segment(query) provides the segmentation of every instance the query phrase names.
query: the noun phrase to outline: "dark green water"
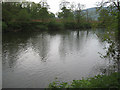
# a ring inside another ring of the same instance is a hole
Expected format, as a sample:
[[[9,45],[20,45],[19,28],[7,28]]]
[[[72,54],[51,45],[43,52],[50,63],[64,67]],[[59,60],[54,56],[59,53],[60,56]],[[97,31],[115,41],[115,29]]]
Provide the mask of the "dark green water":
[[[27,33],[9,33],[3,34],[3,57],[2,61],[3,65],[3,88],[38,88],[47,87],[50,82],[54,81],[57,76],[58,80],[65,81],[69,81],[75,79],[80,79],[83,77],[90,77],[101,73],[100,67],[104,67],[108,64],[107,63],[106,61],[100,58],[100,54],[98,54],[98,52],[103,53],[105,52],[103,48],[108,44],[101,42],[101,39],[97,37],[96,33],[101,32],[102,34],[102,30],[97,30],[96,32],[92,30],[76,31],[69,31],[65,30],[67,31],[56,33],[45,32]]]

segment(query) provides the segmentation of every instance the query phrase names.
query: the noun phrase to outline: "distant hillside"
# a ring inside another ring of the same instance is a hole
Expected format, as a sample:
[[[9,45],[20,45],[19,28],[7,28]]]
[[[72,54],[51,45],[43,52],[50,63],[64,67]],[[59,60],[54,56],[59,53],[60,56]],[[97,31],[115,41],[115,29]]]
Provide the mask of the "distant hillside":
[[[96,7],[92,7],[94,8],[89,8],[82,11],[85,13],[87,12],[88,9],[88,18],[91,18],[93,20],[98,20],[99,15],[96,11]]]

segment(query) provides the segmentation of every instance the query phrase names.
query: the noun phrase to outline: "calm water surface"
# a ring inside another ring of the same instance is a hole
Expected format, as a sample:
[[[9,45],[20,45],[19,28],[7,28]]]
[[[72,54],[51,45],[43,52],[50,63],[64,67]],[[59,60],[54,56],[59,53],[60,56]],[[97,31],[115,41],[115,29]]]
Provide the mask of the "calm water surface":
[[[38,88],[47,87],[50,82],[54,81],[56,77],[61,81],[69,81],[75,79],[80,79],[83,77],[90,77],[101,73],[101,72],[100,68],[105,66],[108,63],[106,61],[100,58],[100,54],[98,54],[98,52],[103,53],[105,52],[103,48],[106,46],[106,43],[101,42],[101,39],[97,37],[96,33],[100,32],[103,33],[102,30],[92,31],[94,30],[74,31],[67,31],[67,30],[64,32],[55,33],[46,32],[26,33],[11,33],[3,34],[3,62],[2,60],[3,66],[3,88]]]

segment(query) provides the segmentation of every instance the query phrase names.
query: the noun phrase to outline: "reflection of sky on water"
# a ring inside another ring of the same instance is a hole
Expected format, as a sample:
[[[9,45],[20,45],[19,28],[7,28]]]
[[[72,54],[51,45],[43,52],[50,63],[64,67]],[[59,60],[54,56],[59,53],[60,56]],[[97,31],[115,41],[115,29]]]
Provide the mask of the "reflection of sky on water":
[[[37,88],[42,87],[46,87],[49,83],[55,79],[56,76],[60,80],[68,80],[79,79],[83,77],[86,77],[95,75],[99,73],[101,73],[92,68],[98,66],[105,64],[104,62],[99,56],[98,52],[104,52],[104,50],[102,49],[105,44],[101,42],[100,41],[93,31],[71,31],[67,32],[66,30],[66,33],[62,33],[52,34],[46,32],[31,34],[20,35],[16,35],[10,34],[5,36],[3,38],[3,87],[22,87],[33,87]],[[8,39],[9,35],[12,37]]]

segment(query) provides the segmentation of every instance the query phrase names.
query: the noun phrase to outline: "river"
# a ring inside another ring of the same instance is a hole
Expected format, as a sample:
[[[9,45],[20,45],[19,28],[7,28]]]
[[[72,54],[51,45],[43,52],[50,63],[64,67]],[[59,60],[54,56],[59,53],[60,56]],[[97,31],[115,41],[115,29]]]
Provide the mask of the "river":
[[[102,42],[101,38],[97,36],[97,33],[104,33],[104,30],[99,29],[97,30],[85,30],[75,31],[69,30],[58,32],[44,32],[24,33],[9,33],[3,34],[3,53],[2,57],[3,71],[3,88],[44,88],[48,87],[49,83],[56,80],[56,79],[62,81],[69,81],[83,78],[91,77],[102,73],[101,68],[106,66],[107,65],[107,61],[103,60],[105,59],[100,58],[100,54],[98,52],[104,54],[106,50],[102,49],[108,44],[104,42]]]

